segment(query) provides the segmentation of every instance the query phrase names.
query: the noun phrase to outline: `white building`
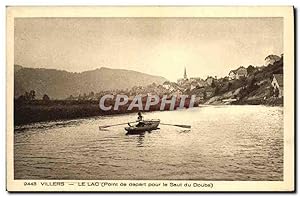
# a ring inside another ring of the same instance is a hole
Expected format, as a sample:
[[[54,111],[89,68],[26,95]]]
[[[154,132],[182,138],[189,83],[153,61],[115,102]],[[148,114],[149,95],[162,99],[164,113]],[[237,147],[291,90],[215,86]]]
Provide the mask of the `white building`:
[[[235,70],[231,70],[229,73],[229,75],[228,75],[230,80],[239,79],[242,77],[246,77],[247,75],[247,69],[244,67],[243,66],[239,67],[239,68]]]
[[[273,74],[273,78],[271,84],[272,82],[274,96],[277,97],[281,98],[282,96],[283,98],[283,74]]]

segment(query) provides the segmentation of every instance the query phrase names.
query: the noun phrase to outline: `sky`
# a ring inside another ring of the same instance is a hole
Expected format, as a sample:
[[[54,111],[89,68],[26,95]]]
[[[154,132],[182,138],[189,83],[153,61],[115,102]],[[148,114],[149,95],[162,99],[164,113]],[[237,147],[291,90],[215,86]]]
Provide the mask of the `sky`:
[[[223,77],[227,75],[231,69],[249,65],[260,66],[264,64],[264,58],[271,54],[279,55],[283,53],[283,18],[278,18],[17,18],[15,22],[15,63],[24,67],[41,68],[50,68],[75,72],[80,72],[103,67],[133,70],[149,74],[161,76],[173,81],[183,77],[184,66],[186,68],[188,77],[201,77],[214,76]]]

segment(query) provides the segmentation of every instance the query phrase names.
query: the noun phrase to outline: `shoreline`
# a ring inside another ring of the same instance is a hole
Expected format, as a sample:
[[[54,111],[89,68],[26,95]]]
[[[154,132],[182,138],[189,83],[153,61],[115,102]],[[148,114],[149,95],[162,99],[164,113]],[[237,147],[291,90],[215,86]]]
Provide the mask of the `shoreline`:
[[[149,110],[144,110],[146,103],[142,103],[143,107],[143,110],[139,110],[136,106],[130,110],[128,110],[129,104],[123,105],[118,108],[118,110],[113,109],[106,111],[101,110],[99,106],[99,102],[95,100],[92,101],[88,100],[79,101],[59,100],[52,100],[46,102],[42,100],[35,100],[21,103],[15,100],[14,105],[14,126],[25,125],[31,123],[51,121],[66,120],[78,119],[83,118],[108,115],[125,114],[141,112],[162,111],[170,110],[172,104],[166,103],[162,110],[160,108],[160,103],[150,106]],[[180,102],[176,102],[174,109],[175,111],[179,106]],[[187,100],[184,104],[184,107],[188,107],[190,103]],[[195,102],[193,107],[197,107],[200,103]],[[113,100],[111,103],[105,103],[108,104],[114,104]]]
[[[14,127],[20,127],[37,123],[61,122],[64,121],[74,121],[82,119],[103,116],[110,117],[108,116],[123,115],[136,113],[140,110],[134,108],[130,111],[123,109],[127,107],[126,105],[122,110],[113,110],[104,112],[99,109],[98,102],[85,102],[80,104],[74,105],[51,105],[47,104],[41,105],[32,105],[28,104],[20,108],[20,106],[15,106],[15,112],[14,117],[16,121],[14,123]],[[198,104],[192,108],[215,106],[255,106],[260,105],[258,106],[275,107],[283,107],[283,105],[256,104],[249,104],[245,103],[239,104],[226,104],[222,103],[200,104],[196,103]],[[169,109],[159,110],[158,106],[154,106],[149,110],[145,111],[141,111],[142,113],[160,111],[169,111]],[[17,119],[16,114],[18,114],[18,116],[22,115],[23,119],[21,120]],[[37,116],[36,113],[40,114],[40,116]],[[53,109],[46,110],[51,107]],[[85,110],[85,114],[81,112]],[[60,102],[65,102],[63,101],[57,101]],[[64,112],[62,113],[57,113],[58,112]],[[170,106],[165,106],[168,108]],[[171,111],[176,111],[176,109]],[[35,117],[35,119],[31,118]]]

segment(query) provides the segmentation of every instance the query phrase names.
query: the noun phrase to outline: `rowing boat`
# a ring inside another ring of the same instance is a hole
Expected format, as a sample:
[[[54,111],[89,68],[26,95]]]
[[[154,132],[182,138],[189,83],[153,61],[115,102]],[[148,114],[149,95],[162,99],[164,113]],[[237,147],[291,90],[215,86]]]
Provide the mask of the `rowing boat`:
[[[136,123],[138,124],[132,125],[129,123],[128,122],[129,127],[125,127],[125,129],[127,132],[127,134],[136,134],[143,133],[147,131],[149,131],[156,130],[158,127],[160,123],[160,120],[158,119],[155,119],[151,120],[146,120]]]

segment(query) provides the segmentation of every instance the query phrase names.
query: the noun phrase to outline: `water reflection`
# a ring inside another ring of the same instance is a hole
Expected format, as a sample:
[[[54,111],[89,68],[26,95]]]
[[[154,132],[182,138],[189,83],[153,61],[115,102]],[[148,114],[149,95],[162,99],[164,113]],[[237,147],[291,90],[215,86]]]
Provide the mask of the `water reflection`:
[[[183,129],[178,131],[180,133],[188,133],[192,130],[190,129]]]
[[[133,133],[127,132],[126,135],[127,136],[131,138],[134,138],[136,141],[137,142],[136,147],[144,147],[144,141],[145,135],[146,133],[150,133],[152,132],[147,132]]]
[[[140,133],[137,137],[137,147],[144,147],[143,143],[144,145],[144,141],[145,133],[141,134]]]

